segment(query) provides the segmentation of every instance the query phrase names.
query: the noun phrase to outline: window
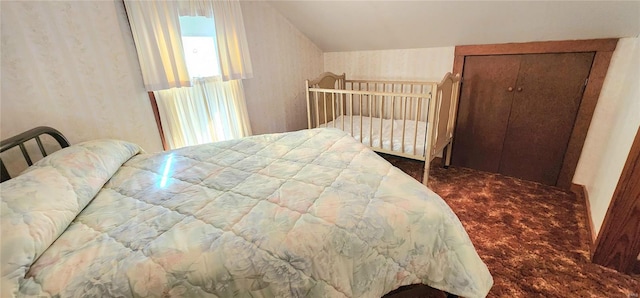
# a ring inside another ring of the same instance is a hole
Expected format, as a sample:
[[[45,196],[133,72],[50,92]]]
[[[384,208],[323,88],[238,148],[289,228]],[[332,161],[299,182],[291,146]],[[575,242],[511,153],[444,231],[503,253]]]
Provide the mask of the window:
[[[241,80],[252,77],[252,69],[247,47],[240,4],[238,0],[147,1],[125,0],[126,9],[138,55],[145,87],[149,91],[152,103],[157,109],[156,116],[165,148],[169,149],[247,136],[251,133]],[[216,20],[220,22],[221,28],[216,28]],[[175,55],[181,51],[184,55]]]
[[[190,77],[195,78],[218,76],[221,74],[218,59],[215,37],[215,27],[214,20],[210,18],[198,16],[194,17],[190,16],[181,16],[179,18],[181,29],[181,33],[186,65]]]

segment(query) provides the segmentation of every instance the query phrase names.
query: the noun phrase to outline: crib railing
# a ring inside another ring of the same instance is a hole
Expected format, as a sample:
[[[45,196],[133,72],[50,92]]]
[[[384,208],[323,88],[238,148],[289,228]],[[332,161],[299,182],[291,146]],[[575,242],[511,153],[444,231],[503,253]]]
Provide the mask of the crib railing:
[[[354,80],[345,80],[344,85],[346,90],[363,91],[381,92],[401,94],[428,94],[433,91],[434,83],[411,81],[376,81]],[[422,110],[418,119],[421,121],[427,121],[427,111],[426,106],[421,106]],[[388,112],[383,116],[387,118],[391,118],[389,114],[391,110],[388,106],[384,110]],[[412,110],[418,109],[416,106],[411,106]],[[401,114],[396,114],[395,117],[401,117]],[[390,101],[386,101],[385,104],[389,105]]]
[[[432,86],[428,84],[409,86],[406,81],[404,86],[396,85],[391,82],[385,82],[374,86],[369,82],[368,90],[341,90],[318,88],[308,88],[308,127],[312,128],[329,126],[339,128],[347,132],[376,151],[398,155],[410,158],[424,160],[426,141],[429,137],[428,131],[420,132],[420,122],[424,123],[429,118],[430,104]],[[353,81],[346,81],[346,88],[363,89],[363,85]],[[393,149],[398,145],[394,140],[395,133],[401,133],[399,151]],[[408,122],[412,122],[413,129],[409,131],[406,128]],[[390,128],[385,130],[385,121],[390,124]],[[368,127],[363,126],[364,119],[368,120]],[[389,131],[390,137],[383,136],[385,131]],[[389,149],[385,148],[385,141],[389,142]],[[395,92],[371,91],[378,90],[397,91]],[[368,145],[363,141],[368,135]],[[374,143],[374,136],[377,137],[378,143]],[[402,126],[398,132],[396,125]],[[357,123],[358,129],[353,131]],[[423,90],[428,92],[418,94]],[[409,91],[419,91],[413,94]],[[408,144],[412,148],[405,148]],[[419,146],[423,151],[417,150]],[[373,129],[375,124],[378,129]],[[419,134],[424,137],[419,139]],[[399,92],[404,89],[405,93]],[[426,130],[426,126],[422,126]]]
[[[316,79],[306,81],[308,128],[325,127],[335,127],[347,132],[364,144],[379,152],[425,161],[423,184],[427,185],[429,164],[435,154],[441,152],[446,155],[445,166],[450,164],[452,138],[457,110],[457,101],[460,83],[460,76],[447,73],[439,83],[433,82],[381,81],[345,80],[345,74],[339,75],[327,72]],[[396,125],[400,127],[397,133],[401,134],[399,146],[395,146]],[[390,126],[389,135],[385,135],[384,124],[387,120]],[[379,121],[375,129],[373,120]],[[368,126],[363,125],[365,120],[368,120]],[[385,141],[390,143],[387,150]],[[374,134],[378,139],[374,143]],[[358,128],[354,129],[357,123]]]

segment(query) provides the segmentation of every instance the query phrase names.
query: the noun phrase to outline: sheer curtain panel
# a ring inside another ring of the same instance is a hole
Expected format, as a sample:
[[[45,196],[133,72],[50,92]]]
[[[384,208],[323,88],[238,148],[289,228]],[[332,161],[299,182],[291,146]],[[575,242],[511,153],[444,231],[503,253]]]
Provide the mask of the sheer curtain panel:
[[[172,149],[192,145],[239,138],[251,135],[251,130],[244,98],[244,94],[241,80],[223,81],[219,78],[206,78],[195,80],[193,86],[189,88],[174,88],[155,92],[161,118],[163,119],[162,125],[168,147]]]
[[[223,80],[231,80],[244,79],[253,77],[252,66],[247,43],[242,13],[239,1],[235,0],[223,0],[221,1],[212,1],[216,30],[221,72]]]
[[[184,58],[178,11],[179,9],[178,2],[172,1],[133,1],[125,0],[124,2],[136,48],[146,90],[148,91],[192,86]]]

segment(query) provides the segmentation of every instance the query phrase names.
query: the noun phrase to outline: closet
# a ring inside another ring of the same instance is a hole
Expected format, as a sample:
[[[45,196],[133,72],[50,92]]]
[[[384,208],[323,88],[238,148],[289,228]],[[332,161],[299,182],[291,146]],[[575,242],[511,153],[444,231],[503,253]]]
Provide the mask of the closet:
[[[565,53],[491,55],[477,55],[464,57],[463,79],[461,89],[456,127],[453,146],[452,164],[484,171],[494,172],[551,185],[557,184],[565,156],[572,134],[594,58],[595,52],[571,52]]]

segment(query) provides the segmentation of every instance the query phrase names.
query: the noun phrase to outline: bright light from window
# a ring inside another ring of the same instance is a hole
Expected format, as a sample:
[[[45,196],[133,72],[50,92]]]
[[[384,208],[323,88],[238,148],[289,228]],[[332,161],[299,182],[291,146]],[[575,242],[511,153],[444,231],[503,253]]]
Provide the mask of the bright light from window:
[[[162,178],[159,185],[162,189],[163,188],[166,186],[169,174],[169,172],[171,168],[173,157],[173,153],[172,153],[170,154],[169,154],[164,166],[164,170],[162,176]]]
[[[187,36],[183,36],[182,39],[185,56],[188,72],[191,77],[208,77],[220,75],[219,68],[218,59],[213,38],[204,36],[199,37]]]
[[[224,127],[221,120],[220,113],[218,112],[215,113],[214,121],[215,123],[214,128],[216,131],[217,136],[219,136],[219,140],[224,140],[231,139],[230,137],[229,139],[222,128]]]
[[[201,16],[180,16],[181,33],[186,64],[190,77],[197,78],[219,76],[220,72],[215,37],[215,26],[213,18],[209,18]]]

